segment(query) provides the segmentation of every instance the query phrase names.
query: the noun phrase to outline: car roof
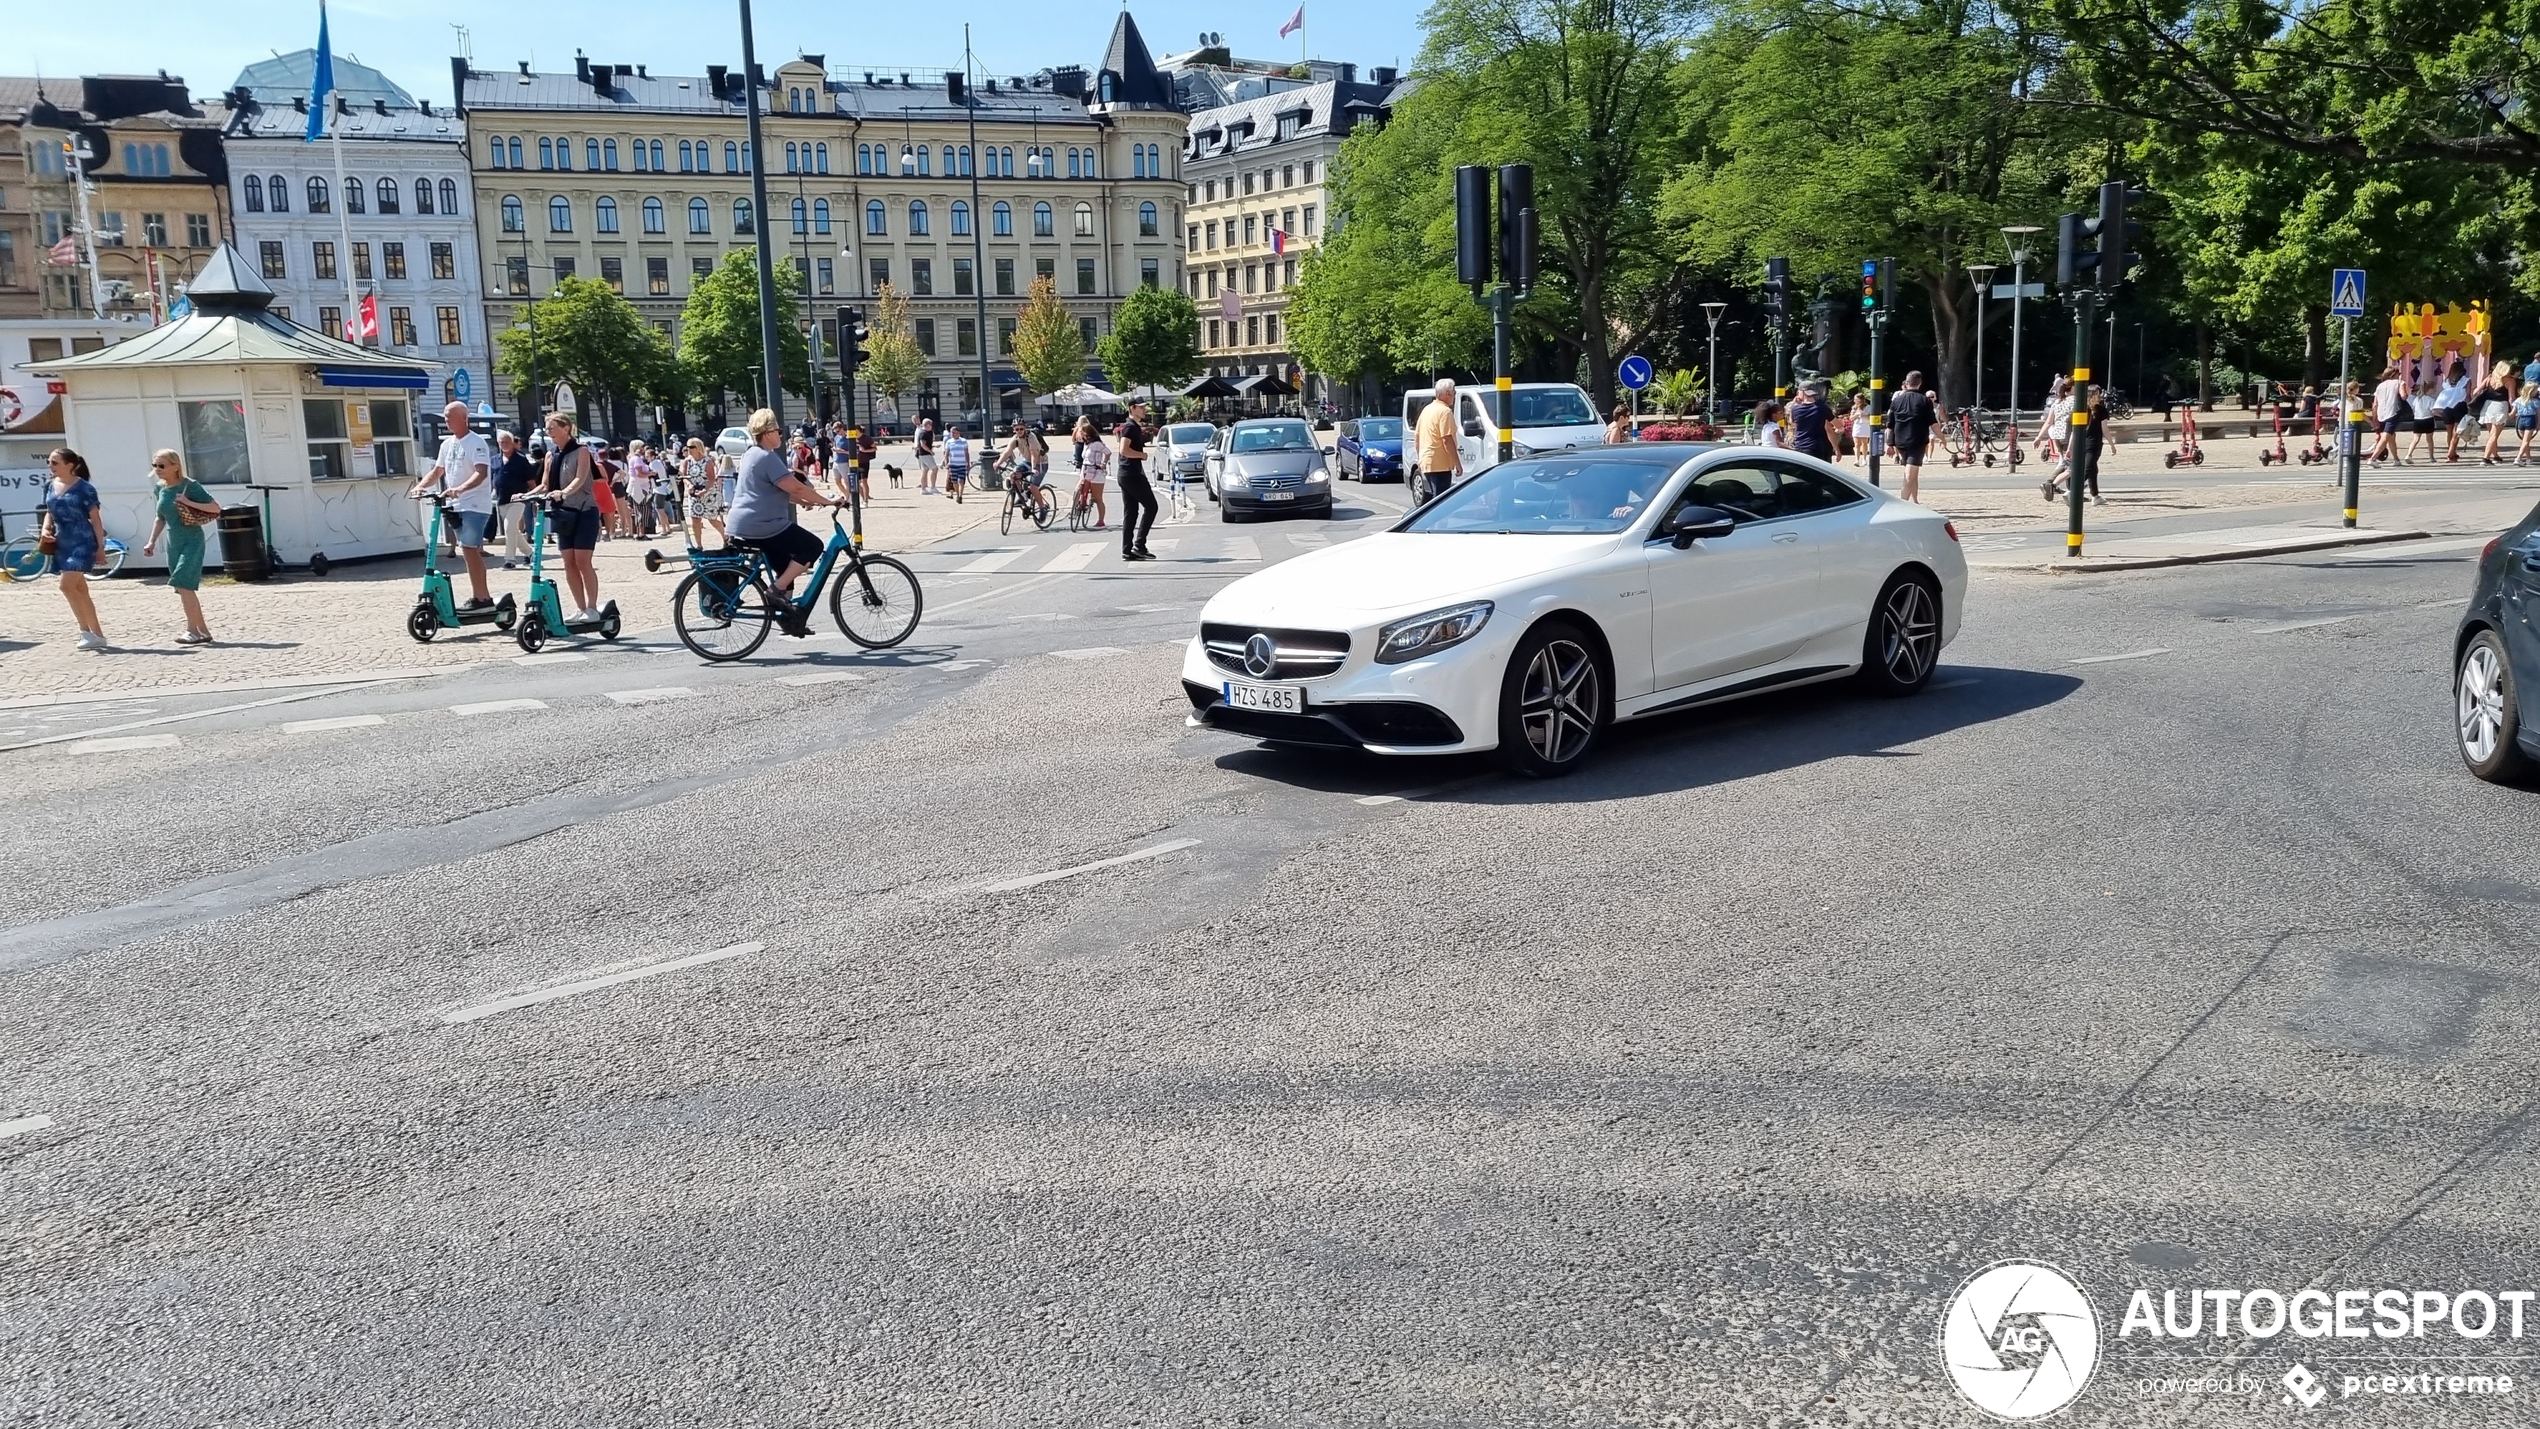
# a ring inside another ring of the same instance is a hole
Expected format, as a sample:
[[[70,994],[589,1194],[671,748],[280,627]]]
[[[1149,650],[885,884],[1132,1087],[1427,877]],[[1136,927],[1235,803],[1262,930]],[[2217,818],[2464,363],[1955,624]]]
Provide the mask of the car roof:
[[[1304,418],[1279,416],[1277,417],[1257,417],[1241,419],[1234,423],[1235,427],[1258,426],[1276,424],[1303,424]]]

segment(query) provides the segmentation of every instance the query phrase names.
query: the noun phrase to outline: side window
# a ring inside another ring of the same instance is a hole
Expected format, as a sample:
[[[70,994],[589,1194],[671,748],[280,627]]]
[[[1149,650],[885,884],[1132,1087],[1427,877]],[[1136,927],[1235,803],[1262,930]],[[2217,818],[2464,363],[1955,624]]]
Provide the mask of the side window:
[[[1495,430],[1483,398],[1478,393],[1467,391],[1463,395],[1464,417],[1467,427],[1478,426],[1482,429],[1482,435],[1487,438],[1493,435]]]
[[[1834,478],[1796,465],[1777,465],[1779,513],[1785,517],[1832,510],[1867,499],[1856,490]]]
[[[1778,497],[1780,469],[1776,463],[1744,462],[1711,467],[1700,474],[1688,487],[1678,506],[1706,506],[1725,510],[1741,522],[1769,519],[1782,514]]]

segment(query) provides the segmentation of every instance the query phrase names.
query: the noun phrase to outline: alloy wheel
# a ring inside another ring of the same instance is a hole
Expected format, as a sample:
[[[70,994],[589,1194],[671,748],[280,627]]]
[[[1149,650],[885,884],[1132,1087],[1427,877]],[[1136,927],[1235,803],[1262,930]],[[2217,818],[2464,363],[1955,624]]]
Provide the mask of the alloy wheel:
[[[1928,588],[1916,580],[1899,581],[1881,607],[1881,652],[1886,671],[1895,684],[1909,687],[1920,683],[1929,673],[1939,653],[1937,609]]]
[[[2457,688],[2458,725],[2462,747],[2472,762],[2482,764],[2492,759],[2504,735],[2504,695],[2500,664],[2493,647],[2483,642],[2472,645],[2464,659]]]
[[[1519,693],[1520,724],[1535,755],[1550,765],[1566,764],[1579,756],[1595,733],[1601,704],[1600,678],[1594,656],[1578,642],[1558,639],[1546,643],[1529,661]]]

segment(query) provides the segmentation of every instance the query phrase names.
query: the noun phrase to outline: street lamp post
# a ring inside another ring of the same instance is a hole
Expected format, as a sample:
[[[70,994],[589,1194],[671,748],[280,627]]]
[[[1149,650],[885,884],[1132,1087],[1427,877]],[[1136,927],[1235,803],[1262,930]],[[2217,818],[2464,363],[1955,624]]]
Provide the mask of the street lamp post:
[[[1973,393],[1972,407],[1976,413],[1977,436],[1981,441],[1981,389],[1984,360],[1984,336],[1986,304],[1997,265],[1986,263],[1972,263],[1967,266],[1976,294],[1975,320],[1976,348],[1972,385]]]
[[[2010,378],[2010,396],[2007,432],[2009,463],[2014,469],[2020,464],[2021,458],[2018,422],[2022,347],[2022,327],[2025,292],[2025,264],[2031,255],[2026,245],[2027,237],[2043,230],[2039,225],[2009,225],[2001,229],[2010,248],[2014,267],[2014,328]]]
[[[985,223],[976,159],[978,148],[976,123],[977,103],[969,24],[965,23],[964,107],[969,144],[964,163],[970,182],[970,225],[973,242],[973,265],[972,280],[977,338],[978,373],[981,407],[981,433],[983,438],[990,429],[989,325],[985,308],[986,271],[983,230]]]
[[[775,292],[762,116],[750,0],[738,0],[749,147],[749,170],[752,188],[762,353],[765,374],[765,404],[782,428],[781,350]]]
[[[1720,320],[1726,306],[1725,302],[1713,301],[1701,304],[1709,324],[1709,345],[1706,381],[1706,417],[1708,425],[1715,428],[1719,425],[1718,392],[1719,381],[1717,351],[1717,338]]]

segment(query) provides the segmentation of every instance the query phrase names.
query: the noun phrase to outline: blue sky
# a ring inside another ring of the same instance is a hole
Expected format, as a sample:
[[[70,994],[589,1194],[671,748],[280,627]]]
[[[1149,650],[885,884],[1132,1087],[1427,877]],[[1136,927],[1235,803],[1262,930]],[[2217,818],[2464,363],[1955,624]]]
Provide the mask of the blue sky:
[[[738,64],[737,5],[721,0],[676,5],[622,0],[549,0],[525,7],[488,0],[447,0],[419,5],[391,0],[329,0],[334,49],[379,69],[419,97],[446,103],[455,24],[467,26],[479,68],[508,68],[526,58],[543,70],[570,69],[576,47],[608,62],[649,64],[655,72],[697,74],[709,63]],[[833,68],[950,68],[958,66],[965,20],[984,71],[1015,74],[1058,63],[1094,64],[1120,6],[1100,0],[974,0],[968,5],[907,4],[845,7],[808,0],[756,0],[756,37],[762,63],[805,51],[826,54]],[[69,4],[24,4],[10,27],[8,73],[56,75],[166,71],[184,77],[197,96],[216,96],[246,63],[315,43],[317,0],[227,7],[195,0],[127,0],[100,12]],[[1299,53],[1297,37],[1277,38],[1297,0],[1256,0],[1237,6],[1176,0],[1142,0],[1130,7],[1153,52],[1189,49],[1203,29],[1221,33],[1239,56],[1282,59]],[[1316,57],[1406,67],[1417,53],[1421,5],[1409,0],[1307,0],[1307,38]]]

